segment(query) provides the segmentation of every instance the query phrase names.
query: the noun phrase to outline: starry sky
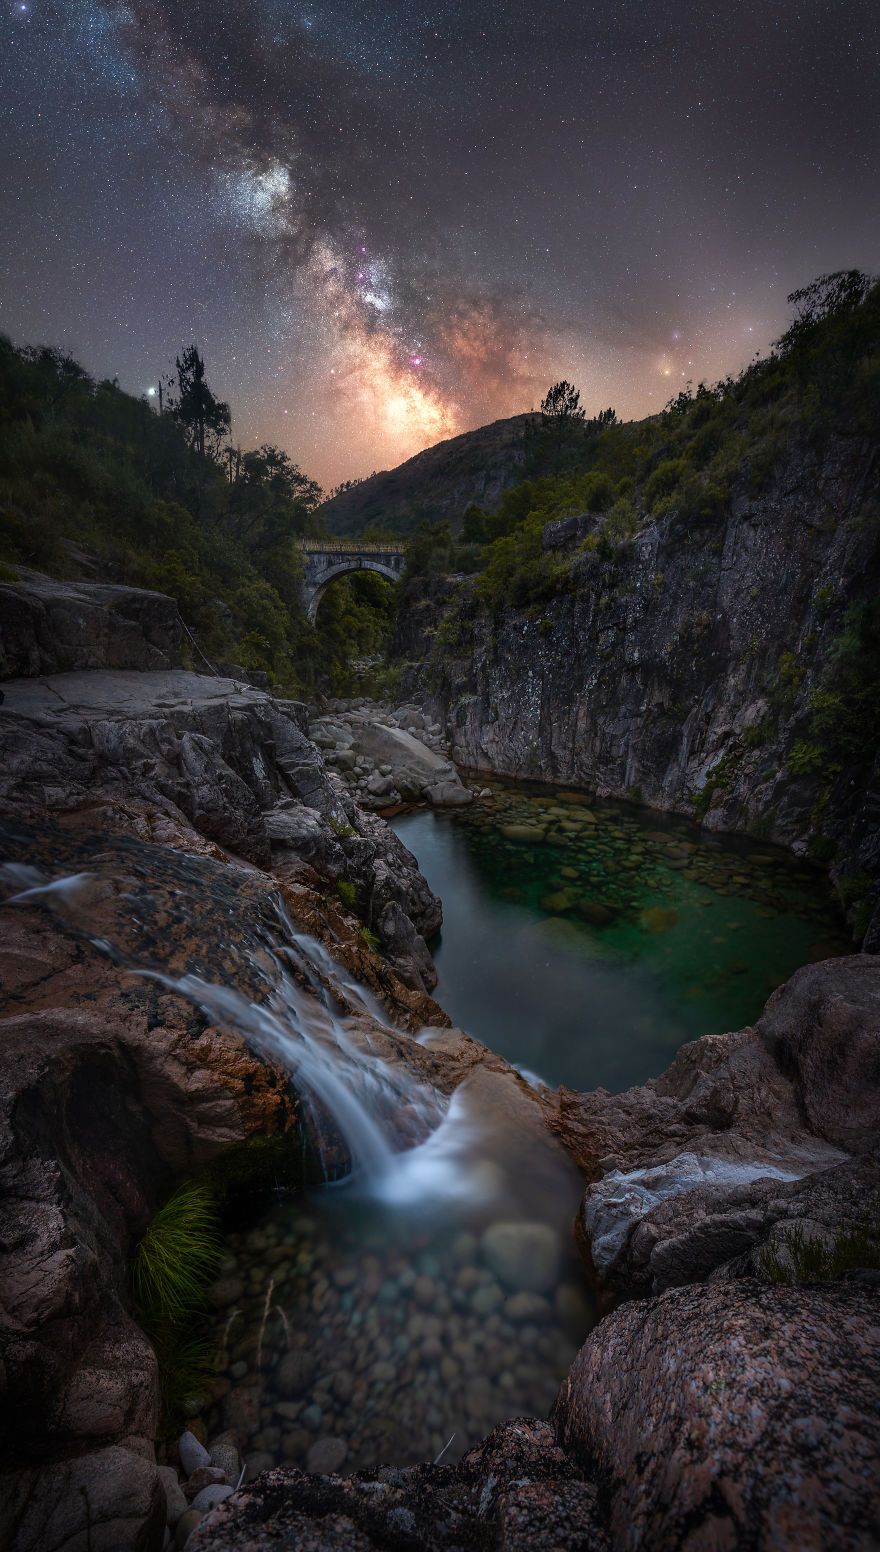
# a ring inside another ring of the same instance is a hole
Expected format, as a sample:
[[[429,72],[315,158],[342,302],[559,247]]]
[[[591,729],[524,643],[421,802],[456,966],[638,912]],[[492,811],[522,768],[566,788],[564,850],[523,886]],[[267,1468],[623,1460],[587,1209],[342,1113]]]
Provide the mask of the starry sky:
[[[545,4],[333,0],[0,0],[0,327],[18,343],[46,342],[69,349],[92,373],[144,394],[192,340],[204,351],[212,388],[232,405],[234,435],[244,448],[273,440],[326,486],[389,466],[457,432],[533,407],[560,376],[576,382],[589,414],[612,404],[626,419],[653,412],[684,384],[736,372],[786,326],[786,294],[827,269],[880,267],[880,4],[874,0],[545,0]]]

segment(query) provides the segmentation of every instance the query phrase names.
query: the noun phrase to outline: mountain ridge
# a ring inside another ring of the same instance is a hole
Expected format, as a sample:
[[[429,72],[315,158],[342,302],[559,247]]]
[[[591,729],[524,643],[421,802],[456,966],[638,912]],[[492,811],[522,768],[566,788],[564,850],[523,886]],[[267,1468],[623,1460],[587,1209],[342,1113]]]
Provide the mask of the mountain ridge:
[[[456,532],[464,509],[472,502],[494,506],[503,491],[514,483],[524,460],[523,433],[535,412],[527,412],[470,430],[423,450],[393,469],[377,472],[324,502],[319,510],[334,535],[354,535],[375,524],[404,535],[412,532],[421,521],[449,521]]]

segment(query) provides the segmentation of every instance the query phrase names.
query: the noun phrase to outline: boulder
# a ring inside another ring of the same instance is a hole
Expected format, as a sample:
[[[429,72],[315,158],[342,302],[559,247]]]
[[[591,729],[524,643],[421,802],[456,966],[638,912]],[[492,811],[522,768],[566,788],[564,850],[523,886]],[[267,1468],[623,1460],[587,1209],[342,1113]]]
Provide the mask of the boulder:
[[[595,1273],[604,1289],[640,1295],[743,1269],[760,1273],[762,1244],[801,1220],[819,1221],[829,1233],[857,1225],[860,1191],[869,1195],[880,1183],[880,1169],[867,1157],[880,1130],[880,1086],[874,1078],[880,1053],[880,958],[861,954],[805,966],[772,996],[756,1028],[695,1041],[680,1048],[670,1068],[658,1079],[620,1095],[552,1093],[541,1096],[551,1124],[594,1180],[587,1188],[580,1225]]]
[[[422,794],[432,806],[443,807],[457,807],[469,805],[473,800],[473,793],[457,779],[453,780],[447,780],[426,786],[422,790]]]
[[[748,1282],[671,1290],[655,1300],[625,1304],[604,1320],[588,1338],[563,1383],[553,1414],[560,1444],[575,1462],[601,1479],[614,1550],[767,1548],[799,1552],[806,1548],[863,1549],[880,1540],[880,1298],[877,1291],[842,1284],[807,1287],[762,1286]]]
[[[24,570],[19,581],[0,584],[0,678],[61,674],[86,669],[162,670],[181,666],[181,627],[176,600],[163,594],[129,587],[81,582],[63,582]]]

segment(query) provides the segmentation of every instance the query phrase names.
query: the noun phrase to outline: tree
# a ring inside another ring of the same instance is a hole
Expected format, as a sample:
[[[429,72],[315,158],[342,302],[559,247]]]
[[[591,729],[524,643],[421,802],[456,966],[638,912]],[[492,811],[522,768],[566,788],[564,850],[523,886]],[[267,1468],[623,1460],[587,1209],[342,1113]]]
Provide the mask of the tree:
[[[487,536],[485,511],[477,503],[471,502],[463,513],[461,537],[464,543],[484,544]]]
[[[580,392],[566,380],[562,380],[550,387],[541,405],[541,412],[546,421],[551,420],[559,425],[563,423],[567,426],[585,420],[586,410],[580,407]]]
[[[168,402],[173,414],[183,427],[194,450],[203,462],[209,452],[216,455],[231,426],[231,416],[228,404],[217,399],[207,384],[204,361],[195,345],[191,345],[175,360],[177,396]]]

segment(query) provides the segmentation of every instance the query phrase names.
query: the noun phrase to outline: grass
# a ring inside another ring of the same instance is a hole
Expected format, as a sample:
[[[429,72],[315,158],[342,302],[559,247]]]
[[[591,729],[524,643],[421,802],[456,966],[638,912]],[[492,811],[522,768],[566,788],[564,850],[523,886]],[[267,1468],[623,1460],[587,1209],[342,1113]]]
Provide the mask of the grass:
[[[180,1187],[157,1212],[135,1250],[130,1267],[130,1284],[140,1321],[157,1355],[162,1413],[159,1429],[166,1435],[174,1434],[186,1415],[190,1401],[212,1380],[212,1344],[194,1333],[204,1308],[206,1287],[217,1270],[222,1255],[216,1202],[213,1192],[204,1184],[188,1183]]]
[[[131,1266],[132,1292],[142,1314],[148,1318],[175,1322],[186,1318],[201,1301],[204,1289],[217,1267],[221,1255],[216,1204],[213,1194],[207,1186],[189,1183],[179,1188],[164,1206],[158,1210],[137,1247]]]
[[[793,1285],[807,1282],[828,1281],[849,1270],[862,1269],[880,1269],[880,1193],[875,1193],[863,1214],[852,1224],[842,1228],[831,1239],[809,1234],[800,1223],[784,1233],[782,1246],[764,1244],[757,1254],[758,1267],[769,1282]]]

